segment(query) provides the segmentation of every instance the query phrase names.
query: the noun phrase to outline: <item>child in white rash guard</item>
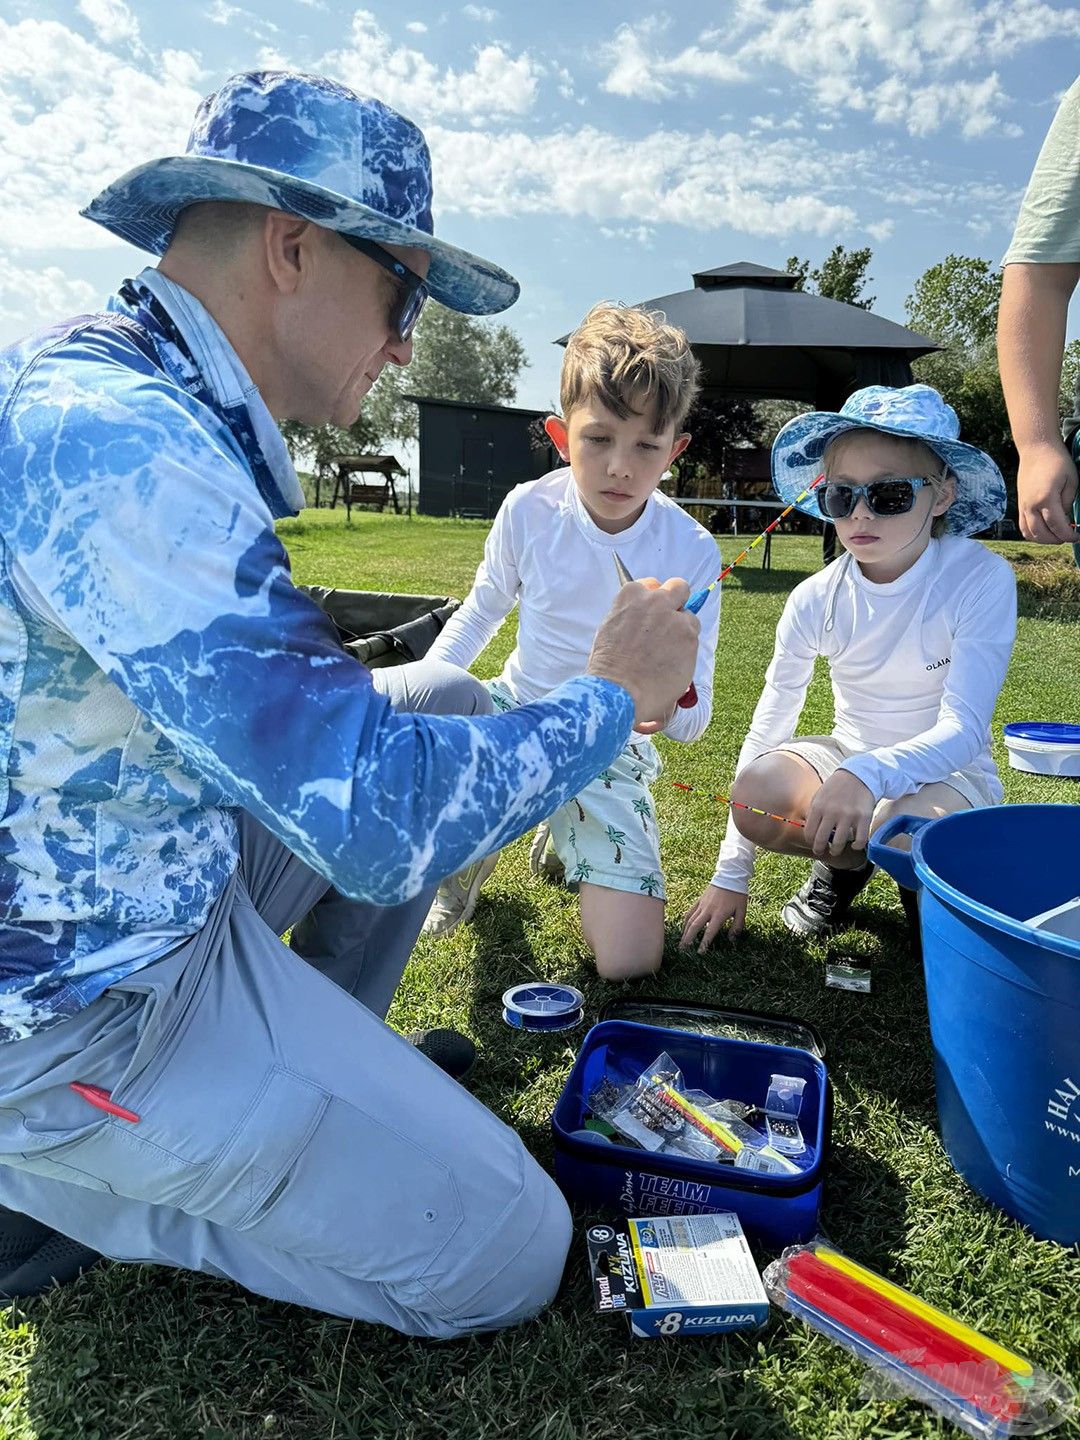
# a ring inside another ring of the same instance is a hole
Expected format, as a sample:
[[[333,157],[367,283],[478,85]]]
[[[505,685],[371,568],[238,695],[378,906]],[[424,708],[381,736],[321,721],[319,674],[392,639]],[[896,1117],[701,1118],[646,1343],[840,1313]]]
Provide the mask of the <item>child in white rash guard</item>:
[[[600,621],[620,586],[615,557],[638,579],[685,579],[694,591],[718,575],[719,551],[709,532],[657,488],[669,464],[683,451],[691,436],[679,433],[697,389],[697,364],[684,334],[658,314],[606,303],[594,306],[568,342],[561,379],[562,418],[550,417],[546,428],[567,467],[513,489],[498,511],[472,591],[437,639],[430,656],[468,668],[518,603],[518,641],[499,678],[488,685],[497,710],[529,705],[584,667]],[[647,733],[637,733],[614,763],[541,826],[532,854],[538,870],[560,860],[570,881],[579,883],[582,931],[602,977],[623,980],[659,967],[664,933],[664,891],[655,813],[649,787],[660,771],[660,759]],[[703,609],[695,682],[697,704],[675,709],[661,728],[672,740],[693,741],[705,730],[711,714],[713,664],[719,617],[719,593]],[[470,917],[480,888],[497,860],[492,855],[453,875],[441,886],[425,926],[428,933],[445,934]]]
[[[799,509],[834,522],[844,554],[793,589],[778,625],[775,650],[739,761],[731,799],[804,823],[805,829],[733,808],[713,878],[685,918],[682,943],[705,950],[727,926],[733,937],[743,929],[756,847],[814,857],[807,881],[781,912],[788,929],[803,936],[839,928],[874,869],[865,856],[869,835],[893,813],[940,816],[958,809],[1000,803],[1003,793],[990,752],[989,725],[1015,639],[1016,590],[1009,563],[969,536],[990,526],[1005,511],[1005,484],[994,461],[977,448],[959,441],[957,416],[936,391],[923,384],[900,388],[870,386],[850,396],[839,413],[817,412],[795,418],[777,435],[772,454],[773,481],[780,496],[789,502],[824,474]],[[828,659],[835,711],[831,734],[793,738],[817,656]],[[910,920],[914,916],[913,894],[900,891]]]

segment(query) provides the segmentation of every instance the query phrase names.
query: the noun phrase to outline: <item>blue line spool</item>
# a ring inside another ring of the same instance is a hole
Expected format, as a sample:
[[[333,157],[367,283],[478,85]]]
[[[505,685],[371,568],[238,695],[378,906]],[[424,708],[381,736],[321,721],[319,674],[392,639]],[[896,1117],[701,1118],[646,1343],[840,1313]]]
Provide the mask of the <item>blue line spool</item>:
[[[504,1021],[513,1027],[535,1032],[554,1032],[573,1028],[582,1022],[584,1013],[584,998],[581,992],[572,986],[531,982],[513,986],[504,993],[502,999]]]

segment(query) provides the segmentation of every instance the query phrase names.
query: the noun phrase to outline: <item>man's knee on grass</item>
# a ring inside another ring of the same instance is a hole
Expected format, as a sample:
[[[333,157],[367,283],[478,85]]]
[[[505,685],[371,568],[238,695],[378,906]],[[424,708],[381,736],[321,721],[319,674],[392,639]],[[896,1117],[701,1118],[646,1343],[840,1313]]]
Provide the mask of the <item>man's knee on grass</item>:
[[[448,1293],[436,1288],[427,1295],[433,1302],[429,1309],[415,1305],[406,1332],[447,1340],[517,1325],[537,1316],[554,1300],[561,1282],[572,1235],[572,1222],[566,1202],[551,1178],[526,1154],[524,1183],[501,1215],[498,1223],[484,1231]]]

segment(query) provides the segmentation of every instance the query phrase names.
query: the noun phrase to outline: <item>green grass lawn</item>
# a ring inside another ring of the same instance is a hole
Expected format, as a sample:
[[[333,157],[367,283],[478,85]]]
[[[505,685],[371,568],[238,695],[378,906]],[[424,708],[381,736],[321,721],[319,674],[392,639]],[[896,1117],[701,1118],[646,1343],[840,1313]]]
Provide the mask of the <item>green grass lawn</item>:
[[[543,1318],[516,1331],[454,1344],[428,1344],[248,1297],[232,1285],[158,1269],[108,1266],[55,1295],[6,1312],[0,1356],[0,1440],[156,1440],[160,1437],[263,1437],[267,1440],[436,1440],[680,1440],[684,1437],[833,1440],[960,1434],[910,1402],[867,1400],[858,1363],[777,1311],[764,1331],[722,1340],[632,1341],[620,1319],[592,1317],[580,1232],[559,1299]],[[670,789],[671,779],[720,790],[729,785],[788,590],[818,564],[818,541],[781,537],[769,572],[745,564],[725,586],[714,719],[706,738],[689,748],[662,743],[667,770],[657,789],[670,901],[669,945],[659,986],[666,994],[784,1012],[811,1020],[825,1036],[837,1103],[822,1223],[834,1244],[1052,1370],[1080,1377],[1080,1256],[1034,1239],[970,1192],[948,1165],[936,1132],[932,1065],[921,971],[909,959],[895,886],[878,875],[855,910],[858,927],[826,943],[797,944],[777,920],[778,905],[802,882],[804,864],[764,856],[755,875],[747,936],[705,957],[677,953],[678,920],[710,876],[725,813],[721,806]],[[499,997],[508,984],[534,976],[571,981],[585,992],[591,1016],[610,994],[589,969],[570,893],[529,880],[525,839],[507,850],[470,924],[442,942],[420,941],[390,1019],[399,1028],[449,1023],[471,1033],[483,1051],[474,1090],[550,1165],[549,1115],[582,1034],[527,1036],[503,1026]],[[323,511],[280,525],[299,582],[400,591],[466,594],[488,527],[478,522],[436,521]],[[1029,601],[997,720],[1079,718],[1078,628],[1066,605]],[[1009,801],[1074,800],[1077,783],[1024,776],[1007,768],[1003,747],[995,742]],[[824,967],[829,951],[860,954],[873,972],[869,996],[824,988]],[[802,729],[827,729],[831,700],[824,672],[816,674]],[[513,641],[510,622],[476,666],[481,676],[496,673]],[[1080,1436],[1078,1421],[1056,1433]]]

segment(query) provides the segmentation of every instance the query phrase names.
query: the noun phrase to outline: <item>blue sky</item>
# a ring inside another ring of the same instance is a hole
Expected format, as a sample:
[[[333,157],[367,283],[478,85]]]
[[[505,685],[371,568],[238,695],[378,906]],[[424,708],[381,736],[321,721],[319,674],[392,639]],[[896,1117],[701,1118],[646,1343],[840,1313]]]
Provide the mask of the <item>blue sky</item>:
[[[461,5],[405,0],[359,7],[336,0],[259,0],[257,10],[223,0],[168,6],[143,0],[0,0],[0,344],[61,315],[92,307],[143,260],[76,213],[104,183],[145,158],[182,151],[196,101],[236,69],[287,65],[319,71],[386,99],[423,125],[435,165],[437,232],[504,264],[523,281],[522,300],[504,317],[522,336],[530,359],[517,402],[542,408],[556,396],[560,352],[551,344],[598,298],[638,301],[690,286],[690,272],[744,259],[781,268],[790,253],[819,261],[835,243],[872,246],[875,310],[899,321],[914,278],[950,251],[1000,259],[1029,173],[1059,97],[1080,70],[1080,6],[1034,0],[746,0],[654,6],[634,0],[547,0],[542,4]]]

